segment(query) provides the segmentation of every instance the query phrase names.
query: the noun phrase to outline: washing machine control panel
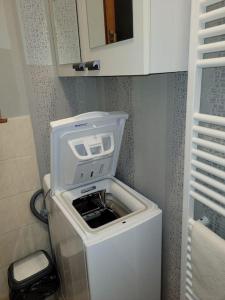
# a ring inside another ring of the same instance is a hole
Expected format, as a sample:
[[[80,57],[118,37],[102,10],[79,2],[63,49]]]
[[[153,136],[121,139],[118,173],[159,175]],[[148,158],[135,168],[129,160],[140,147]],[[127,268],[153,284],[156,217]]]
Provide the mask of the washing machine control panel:
[[[87,160],[94,158],[99,158],[113,153],[115,144],[114,143],[113,133],[105,133],[107,134],[102,134],[90,136],[84,138],[80,138],[68,141],[68,143],[72,151],[77,158],[78,159],[82,161]]]

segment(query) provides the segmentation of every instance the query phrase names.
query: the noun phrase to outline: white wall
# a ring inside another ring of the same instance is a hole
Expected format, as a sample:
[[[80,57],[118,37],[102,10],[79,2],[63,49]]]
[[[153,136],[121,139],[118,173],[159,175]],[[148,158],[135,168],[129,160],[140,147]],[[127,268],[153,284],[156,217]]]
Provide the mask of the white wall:
[[[19,37],[18,25],[16,22],[16,14],[14,5],[14,1],[10,0],[0,0],[0,109],[3,115],[7,117],[12,117],[16,116],[25,115],[29,113],[27,97],[26,92],[24,79],[23,60],[22,49]]]
[[[8,31],[6,21],[5,9],[4,8],[3,0],[0,0],[0,48],[3,49],[11,49],[11,45]]]

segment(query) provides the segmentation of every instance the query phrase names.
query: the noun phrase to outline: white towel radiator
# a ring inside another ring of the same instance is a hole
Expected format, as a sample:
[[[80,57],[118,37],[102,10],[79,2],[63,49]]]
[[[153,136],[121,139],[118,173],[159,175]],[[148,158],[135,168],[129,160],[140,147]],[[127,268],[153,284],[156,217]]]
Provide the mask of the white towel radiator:
[[[201,86],[202,80],[202,70],[205,68],[225,66],[225,56],[221,52],[218,58],[218,52],[225,51],[225,41],[218,41],[213,38],[225,34],[225,24],[218,25],[217,20],[225,18],[225,7],[216,8],[209,11],[210,6],[222,1],[214,0],[192,0],[191,32],[190,41],[189,73],[188,86],[187,118],[186,125],[185,168],[184,185],[182,253],[181,300],[198,300],[193,293],[192,288],[191,255],[191,238],[189,233],[192,225],[194,213],[194,203],[197,201],[203,204],[215,212],[225,217],[225,198],[223,193],[225,193],[225,160],[221,154],[225,154],[225,118],[217,116],[200,113]],[[214,42],[209,43],[209,38]]]

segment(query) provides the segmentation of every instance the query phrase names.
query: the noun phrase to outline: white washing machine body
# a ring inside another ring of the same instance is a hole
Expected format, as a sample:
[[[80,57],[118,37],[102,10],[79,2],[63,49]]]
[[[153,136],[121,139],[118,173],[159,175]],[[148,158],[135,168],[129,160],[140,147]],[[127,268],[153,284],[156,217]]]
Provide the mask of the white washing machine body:
[[[116,169],[125,121],[128,114],[120,113],[104,113],[95,112],[51,123],[51,174],[44,177],[43,185],[46,193],[51,188],[51,192],[47,198],[47,207],[49,211],[49,221],[51,240],[61,280],[61,296],[66,300],[159,300],[161,285],[161,246],[162,214],[160,209],[152,202],[114,177]]]

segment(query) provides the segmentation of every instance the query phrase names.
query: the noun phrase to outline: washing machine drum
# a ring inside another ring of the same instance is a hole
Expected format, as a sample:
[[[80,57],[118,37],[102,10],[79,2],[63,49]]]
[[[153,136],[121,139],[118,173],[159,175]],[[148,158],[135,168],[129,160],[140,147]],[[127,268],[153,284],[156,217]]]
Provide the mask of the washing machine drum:
[[[38,300],[44,299],[49,296],[56,292],[59,285],[59,281],[57,273],[55,268],[48,254],[45,251],[41,250],[13,263],[9,266],[8,273],[8,279],[10,294],[10,300]]]

